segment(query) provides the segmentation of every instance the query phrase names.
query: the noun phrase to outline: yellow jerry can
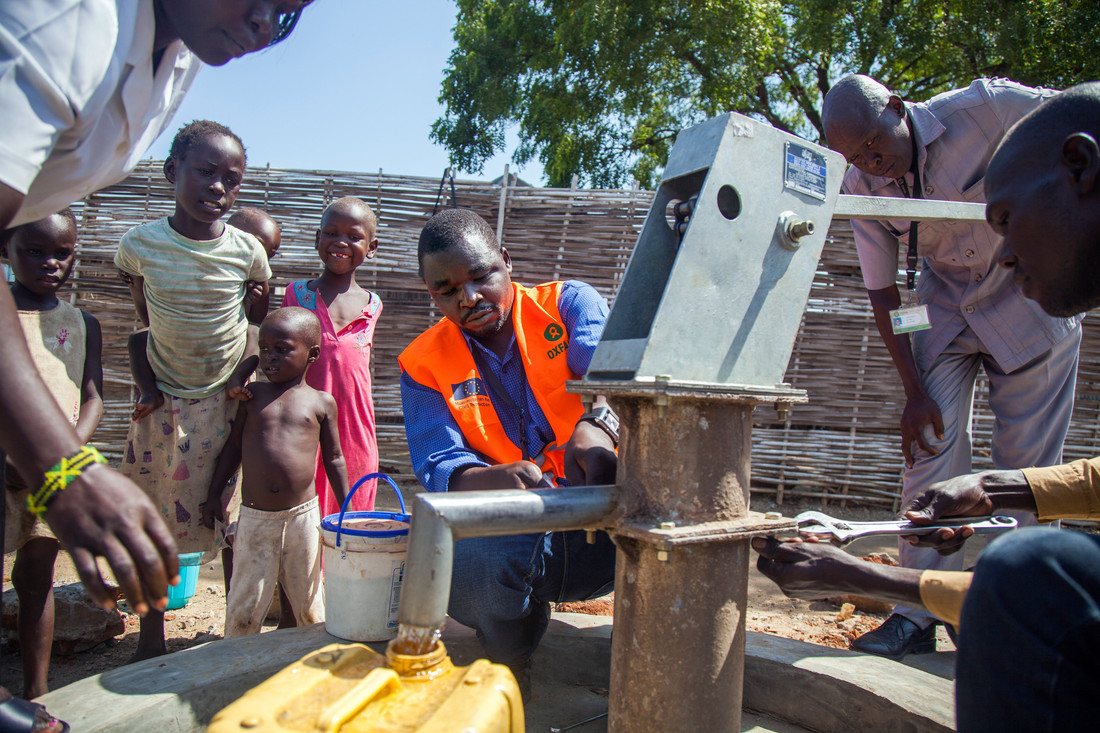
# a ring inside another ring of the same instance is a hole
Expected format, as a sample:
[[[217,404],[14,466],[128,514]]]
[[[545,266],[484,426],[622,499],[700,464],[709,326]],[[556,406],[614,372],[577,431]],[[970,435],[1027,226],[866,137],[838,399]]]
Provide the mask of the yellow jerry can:
[[[207,728],[208,733],[364,733],[468,731],[472,733],[524,732],[524,718],[520,690],[509,668],[481,659],[466,667],[454,667],[441,641],[433,649],[425,655],[403,655],[388,651],[384,656],[361,644],[332,644],[308,655],[272,676],[218,713]]]

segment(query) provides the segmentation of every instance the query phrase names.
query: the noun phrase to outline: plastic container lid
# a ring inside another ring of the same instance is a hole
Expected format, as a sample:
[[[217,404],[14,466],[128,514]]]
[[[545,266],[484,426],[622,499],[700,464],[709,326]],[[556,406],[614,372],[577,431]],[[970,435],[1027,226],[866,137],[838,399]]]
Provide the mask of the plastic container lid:
[[[360,478],[353,486],[345,499],[338,515],[328,515],[322,519],[321,529],[336,533],[336,547],[340,547],[341,535],[345,533],[352,536],[377,538],[394,537],[408,534],[411,517],[406,511],[404,500],[395,482],[387,475],[380,473],[371,473]],[[347,509],[354,494],[367,480],[380,478],[387,482],[396,493],[401,509],[400,513],[379,512],[371,511],[347,513]],[[355,529],[355,522],[366,522],[367,526]],[[372,525],[373,521],[381,524]],[[386,524],[389,519],[392,523]]]
[[[410,526],[410,515],[401,513],[372,512],[350,512],[342,515],[343,520],[341,524],[341,515],[335,514],[324,517],[321,524],[323,530],[361,537],[392,537],[408,534]]]

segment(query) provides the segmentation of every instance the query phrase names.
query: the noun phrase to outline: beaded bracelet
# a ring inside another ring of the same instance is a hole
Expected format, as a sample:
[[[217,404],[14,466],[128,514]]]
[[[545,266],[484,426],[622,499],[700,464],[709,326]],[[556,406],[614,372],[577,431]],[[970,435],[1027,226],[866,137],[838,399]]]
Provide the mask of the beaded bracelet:
[[[30,512],[41,518],[58,492],[64,489],[90,466],[96,463],[107,463],[106,459],[101,455],[97,449],[89,445],[84,445],[73,455],[62,459],[52,468],[45,473],[45,478],[41,486],[27,498],[27,506]]]

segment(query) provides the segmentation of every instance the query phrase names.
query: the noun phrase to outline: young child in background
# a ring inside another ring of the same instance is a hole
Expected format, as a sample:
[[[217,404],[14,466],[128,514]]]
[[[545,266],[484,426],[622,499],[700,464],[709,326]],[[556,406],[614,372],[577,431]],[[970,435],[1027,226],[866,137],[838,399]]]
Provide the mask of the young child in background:
[[[10,288],[34,363],[63,413],[73,424],[81,443],[88,443],[103,414],[100,324],[93,316],[56,297],[70,275],[75,261],[77,227],[73,211],[69,209],[7,231],[0,240],[0,253],[9,261],[15,279]],[[43,520],[26,510],[30,489],[9,465],[6,475],[6,518],[4,552],[17,552],[10,577],[19,601],[18,634],[23,665],[23,697],[30,699],[46,693],[54,626],[53,575],[59,543]]]
[[[279,224],[265,211],[259,207],[246,206],[239,208],[228,218],[226,223],[254,235],[261,243],[269,261],[275,257],[281,245],[281,230]]]
[[[265,211],[257,207],[241,207],[228,218],[226,223],[253,235],[258,238],[266,253],[269,263],[276,255],[281,245],[281,230],[277,222]],[[266,318],[270,292],[267,298],[262,297],[260,284],[251,281],[246,284],[245,306],[249,322],[258,326]]]
[[[216,548],[215,534],[203,525],[201,515],[218,455],[227,440],[236,404],[225,391],[244,387],[230,379],[246,352],[248,324],[244,310],[245,282],[257,281],[265,295],[270,272],[266,252],[255,237],[220,221],[236,201],[247,162],[242,142],[231,130],[213,121],[195,121],[183,127],[174,138],[164,168],[165,177],[174,186],[175,208],[173,215],[136,227],[122,237],[114,263],[127,276],[138,317],[149,326],[147,356],[165,401],[146,418],[131,422],[120,471],[144,489],[159,508],[182,553],[211,552]],[[142,619],[136,660],[165,653],[163,613],[151,609]]]
[[[149,362],[147,354],[148,340],[148,328],[130,334],[128,342],[128,350],[131,372],[138,395],[132,414],[132,419],[141,420],[163,405],[164,399],[156,384],[156,376]],[[241,207],[225,223],[256,237],[266,253],[269,263],[281,245],[281,231],[276,221],[261,209],[254,207]],[[266,315],[270,297],[261,284],[254,281],[246,281],[245,308],[249,323],[259,325]],[[132,280],[127,273],[121,273],[128,286]],[[233,390],[231,397],[238,398],[239,390]],[[250,346],[246,352],[255,353],[254,346]],[[250,332],[250,336],[254,341],[255,334]]]
[[[227,598],[225,638],[258,633],[273,598],[276,580],[286,592],[300,626],[325,620],[320,570],[320,516],[314,480],[315,456],[319,447],[322,463],[337,500],[342,501],[348,491],[347,474],[337,429],[337,405],[332,396],[309,386],[304,379],[309,365],[317,361],[320,350],[320,324],[316,316],[306,309],[294,307],[277,309],[266,318],[259,331],[259,367],[269,381],[249,384],[252,399],[240,402],[229,440],[218,459],[203,512],[204,525],[213,528],[215,519],[225,520],[219,498],[227,480],[243,465],[240,515],[234,542],[234,581]]]
[[[377,219],[370,207],[360,199],[349,197],[336,200],[324,210],[315,243],[325,270],[316,279],[291,283],[287,286],[282,306],[300,306],[315,312],[321,324],[322,336],[320,356],[305,378],[311,387],[330,393],[337,402],[340,441],[344,451],[349,482],[353,483],[361,477],[379,469],[370,368],[373,334],[383,305],[377,294],[362,289],[354,279],[355,271],[365,260],[374,257],[377,247]],[[340,511],[340,502],[330,489],[320,460],[315,474],[322,517]],[[372,481],[357,489],[349,509],[368,510],[374,506],[375,487]]]

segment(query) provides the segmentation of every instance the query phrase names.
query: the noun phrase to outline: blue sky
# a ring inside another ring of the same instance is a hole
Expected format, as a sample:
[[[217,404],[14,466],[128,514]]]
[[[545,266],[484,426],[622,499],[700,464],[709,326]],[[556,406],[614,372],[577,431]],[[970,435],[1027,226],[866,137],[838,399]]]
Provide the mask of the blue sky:
[[[440,177],[448,164],[447,152],[429,139],[431,125],[444,111],[437,99],[453,43],[456,8],[452,0],[405,0],[393,4],[371,0],[317,0],[306,9],[295,32],[279,46],[217,67],[203,69],[168,130],[155,142],[148,155],[158,160],[165,157],[175,129],[193,119],[208,118],[227,125],[241,136],[247,148],[250,166],[357,171]],[[460,179],[491,180],[501,175],[516,143],[511,138],[509,150],[489,161],[481,174],[456,173]],[[520,170],[512,163],[510,170],[534,185],[542,182],[542,170],[537,161]]]

